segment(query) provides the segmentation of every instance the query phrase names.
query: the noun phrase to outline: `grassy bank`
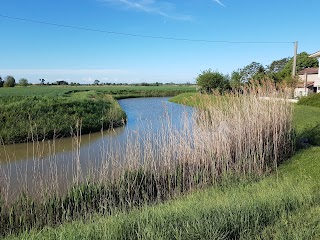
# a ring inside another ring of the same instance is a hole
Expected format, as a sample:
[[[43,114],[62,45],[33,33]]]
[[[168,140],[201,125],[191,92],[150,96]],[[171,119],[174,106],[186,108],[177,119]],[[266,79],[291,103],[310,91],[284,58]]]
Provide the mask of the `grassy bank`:
[[[45,193],[36,198],[27,194],[10,203],[4,198],[0,217],[2,234],[18,233],[23,230],[36,229],[40,230],[45,226],[55,226],[74,220],[84,219],[94,231],[82,226],[85,232],[80,231],[75,235],[80,238],[89,233],[94,238],[114,237],[119,238],[177,238],[191,236],[196,238],[208,236],[198,234],[219,234],[226,237],[235,238],[246,231],[246,227],[254,233],[257,226],[264,226],[275,221],[276,217],[290,209],[296,209],[304,203],[313,204],[313,198],[309,198],[309,188],[302,193],[296,192],[290,182],[283,185],[265,185],[276,189],[292,189],[293,194],[287,197],[282,193],[275,192],[273,202],[266,199],[272,192],[263,193],[255,180],[276,169],[279,163],[291,154],[292,146],[291,106],[284,102],[274,101],[260,101],[254,94],[244,97],[230,96],[233,100],[226,103],[224,99],[215,102],[214,107],[209,107],[202,111],[197,111],[190,123],[190,117],[186,118],[183,130],[170,129],[147,136],[143,140],[136,136],[128,142],[120,155],[109,150],[101,166],[97,166],[89,182],[83,182],[72,187],[67,194],[59,195]],[[189,192],[195,192],[188,197],[153,208],[143,206],[162,202],[165,200],[179,197]],[[197,190],[213,185],[217,187],[203,192]],[[141,208],[128,214],[122,212],[137,208]],[[61,227],[69,226],[68,234],[72,234],[72,224]],[[102,225],[88,223],[91,221],[101,221]],[[103,218],[95,217],[96,214],[112,217]],[[42,234],[52,234],[43,229]],[[242,184],[235,184],[244,178]],[[246,196],[248,188],[251,195]],[[207,103],[211,105],[209,99],[205,99]],[[212,224],[211,229],[206,222]],[[247,128],[242,128],[246,124]]]
[[[259,182],[230,183],[223,186],[197,191],[184,197],[151,207],[145,207],[126,213],[120,213],[107,217],[94,217],[85,221],[78,221],[63,225],[57,228],[47,228],[40,231],[32,231],[16,237],[12,236],[7,239],[149,239],[319,239],[320,233],[319,212],[320,214],[319,170],[320,166],[319,147],[313,147],[308,149],[301,150],[284,165],[280,167],[278,174],[270,176]]]
[[[103,128],[106,129],[124,124],[126,116],[117,102],[112,96],[93,91],[86,91],[84,92],[77,92],[62,96],[48,96],[44,95],[34,96],[0,96],[0,134],[2,144],[6,144],[31,141],[69,136],[71,136],[81,130],[81,134],[98,131]]]

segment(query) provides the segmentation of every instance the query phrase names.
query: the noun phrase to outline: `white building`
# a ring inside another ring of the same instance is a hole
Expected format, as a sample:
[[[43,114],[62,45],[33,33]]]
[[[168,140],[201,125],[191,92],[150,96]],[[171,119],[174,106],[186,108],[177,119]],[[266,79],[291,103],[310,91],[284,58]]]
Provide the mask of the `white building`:
[[[320,67],[319,67],[318,71],[318,77],[315,79],[314,84],[314,88],[316,88],[316,91],[314,92],[320,93]],[[318,59],[319,63],[319,65],[320,66],[320,51],[317,52],[313,54],[309,55],[309,57],[316,58]]]
[[[297,98],[304,96],[306,96],[313,93],[320,93],[320,68],[307,68],[302,70],[298,73],[299,77],[299,81],[294,91],[294,97]],[[316,58],[317,58],[319,62],[319,67],[320,65],[320,51],[316,52],[316,53],[309,55],[309,57]]]

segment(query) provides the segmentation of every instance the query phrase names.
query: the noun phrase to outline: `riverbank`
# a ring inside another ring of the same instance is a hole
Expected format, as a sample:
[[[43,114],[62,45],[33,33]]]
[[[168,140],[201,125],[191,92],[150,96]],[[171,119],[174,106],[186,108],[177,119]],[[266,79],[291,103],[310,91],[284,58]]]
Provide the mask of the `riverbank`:
[[[112,96],[93,91],[87,91],[83,92],[78,92],[70,93],[65,96],[17,96],[5,97],[1,95],[0,100],[0,123],[1,127],[0,132],[1,140],[1,144],[7,144],[40,141],[44,139],[48,139],[72,136],[82,134],[99,131],[102,129],[107,129],[123,125],[125,123],[126,115],[117,102]]]
[[[183,92],[195,91],[195,87],[185,86],[149,86],[145,87],[141,86],[27,86],[29,87],[0,88],[0,134],[1,144],[7,144],[29,142],[46,139],[68,137],[77,134],[83,134],[100,131],[102,129],[108,129],[123,125],[127,117],[115,99],[143,97],[174,96]]]
[[[55,213],[61,205],[67,214],[60,216],[72,219],[74,215],[83,219],[85,216],[85,223],[77,222],[73,224],[66,224],[56,229],[43,230],[38,236],[36,231],[24,236],[33,238],[40,237],[57,237],[66,238],[73,235],[80,238],[111,238],[115,239],[130,238],[161,238],[165,239],[194,236],[198,238],[207,238],[216,234],[223,238],[235,238],[249,234],[254,234],[273,223],[281,216],[303,206],[311,206],[315,204],[314,198],[310,196],[309,182],[304,183],[296,190],[296,183],[279,181],[282,169],[275,175],[267,176],[268,182],[264,184],[259,179],[266,173],[253,172],[252,178],[240,171],[235,177],[235,181],[229,178],[231,172],[238,169],[253,170],[254,166],[248,166],[246,160],[238,165],[230,165],[228,161],[219,161],[208,150],[213,148],[207,138],[203,139],[203,134],[216,132],[202,128],[206,122],[201,121],[199,136],[195,138],[199,141],[194,143],[194,138],[178,138],[174,135],[167,135],[154,141],[166,151],[162,152],[156,151],[151,142],[143,142],[144,152],[139,152],[141,145],[132,144],[134,151],[130,152],[128,156],[130,171],[123,169],[116,185],[111,185],[87,184],[71,189],[69,195],[47,202]],[[264,115],[260,115],[260,111],[255,111],[257,105],[246,105],[241,108],[246,120],[257,114],[255,119],[266,121]],[[254,97],[248,104],[257,103],[260,108],[264,107],[269,116],[277,109],[282,110],[281,105],[270,106],[269,102],[256,102]],[[98,217],[91,214],[98,207],[99,214],[109,210],[109,204],[114,204],[111,217]],[[141,156],[145,156],[148,164],[142,169],[136,168],[137,164],[134,160],[137,154]],[[223,180],[218,164],[227,164],[223,167],[230,167],[229,177]],[[178,199],[152,207],[143,207],[147,204],[161,203],[168,198],[174,197]],[[155,169],[157,161],[149,158],[158,157],[165,163],[163,168]],[[266,161],[261,165],[253,165],[274,169],[273,161]],[[206,164],[216,160],[218,168],[212,168]],[[42,225],[41,219],[35,214],[31,219]],[[215,187],[208,190],[198,190],[211,185],[213,182]],[[181,194],[192,191],[191,195],[181,198]],[[233,133],[226,128],[219,128],[227,134]],[[123,207],[130,211],[126,214],[119,211]],[[25,221],[31,216],[27,214],[21,219]],[[140,210],[131,211],[134,206],[139,206]],[[82,231],[74,232],[76,227],[80,226]],[[246,109],[252,109],[254,112],[244,113]],[[273,118],[268,118],[271,123],[276,124]],[[185,132],[183,136],[188,137],[190,132]],[[287,196],[285,191],[293,192]],[[192,151],[196,145],[198,151]],[[284,104],[278,101],[274,104]],[[220,120],[225,123],[227,119]],[[235,113],[240,112],[236,109]],[[208,120],[213,119],[209,116]],[[258,175],[257,179],[254,174]]]
[[[32,231],[15,237],[13,236],[6,239],[319,239],[320,235],[319,213],[320,215],[319,174],[320,162],[319,147],[313,147],[301,150],[297,154],[280,167],[278,173],[257,182],[243,181],[239,183],[229,182],[222,186],[197,191],[185,196],[165,203],[150,207],[142,207],[128,213],[118,213],[108,217],[102,217],[96,216],[91,219],[64,224],[57,228],[47,228],[40,231]]]

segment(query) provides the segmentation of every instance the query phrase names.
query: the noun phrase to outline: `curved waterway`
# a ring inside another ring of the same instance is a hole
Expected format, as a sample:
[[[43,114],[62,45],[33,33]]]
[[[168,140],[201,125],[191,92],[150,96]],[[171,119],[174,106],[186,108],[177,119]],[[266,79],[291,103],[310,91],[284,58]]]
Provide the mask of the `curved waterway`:
[[[129,139],[129,136],[138,136],[142,139],[144,135],[158,132],[169,125],[179,129],[184,115],[191,113],[192,109],[175,103],[168,102],[168,97],[159,97],[155,98],[136,98],[119,100],[119,103],[127,115],[127,123],[125,126],[116,128],[112,130],[89,134],[76,138],[66,138],[11,145],[0,146],[0,168],[2,177],[1,182],[10,182],[10,189],[23,188],[23,185],[31,185],[36,181],[39,171],[43,175],[47,176],[47,182],[57,177],[51,175],[59,175],[59,178],[63,178],[75,167],[71,164],[76,158],[81,167],[81,169],[87,173],[90,167],[94,168],[97,165],[105,158],[108,153],[108,149],[118,149],[118,154],[124,153],[122,149]]]

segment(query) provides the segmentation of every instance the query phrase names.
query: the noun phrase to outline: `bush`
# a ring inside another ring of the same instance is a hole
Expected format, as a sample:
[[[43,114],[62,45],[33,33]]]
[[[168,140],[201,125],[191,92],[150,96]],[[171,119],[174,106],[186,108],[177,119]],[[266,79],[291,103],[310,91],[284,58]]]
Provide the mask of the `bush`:
[[[196,79],[196,84],[200,87],[200,91],[208,92],[217,91],[220,93],[222,93],[230,89],[229,77],[222,74],[217,71],[212,71],[211,69],[205,70],[203,70],[201,74],[200,73]]]
[[[24,78],[21,78],[19,81],[19,85],[22,86],[27,86],[28,84],[28,80]]]
[[[318,93],[319,94],[314,94],[304,97],[301,98],[298,103],[300,105],[305,105],[309,106],[320,107],[320,94]]]

